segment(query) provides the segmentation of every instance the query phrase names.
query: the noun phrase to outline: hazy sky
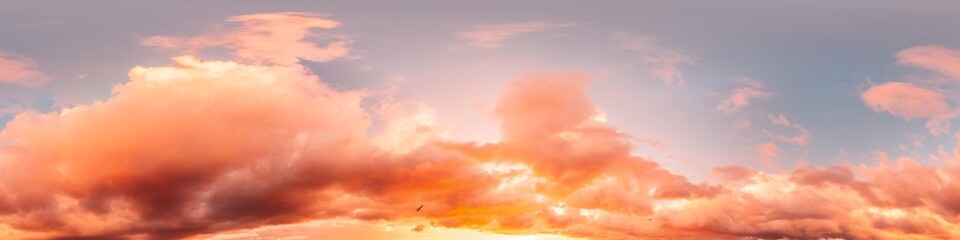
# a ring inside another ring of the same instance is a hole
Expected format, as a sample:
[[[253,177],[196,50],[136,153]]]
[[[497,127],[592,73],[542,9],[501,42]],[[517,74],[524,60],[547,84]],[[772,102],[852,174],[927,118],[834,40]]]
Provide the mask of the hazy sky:
[[[0,236],[47,238],[79,236],[184,238],[236,231],[240,238],[279,232],[268,226],[287,224],[313,238],[335,238],[354,229],[378,229],[368,237],[426,239],[465,234],[478,238],[525,237],[642,238],[659,234],[710,237],[956,238],[960,232],[960,170],[956,169],[960,107],[960,2],[949,1],[323,1],[0,1],[0,150],[0,218]],[[775,210],[729,213],[725,210],[758,204]],[[438,206],[419,216],[399,210],[420,205]],[[800,200],[822,202],[825,209],[796,209]],[[491,191],[513,196],[510,201],[498,200]],[[677,210],[697,217],[676,217]],[[83,225],[94,218],[104,225]]]

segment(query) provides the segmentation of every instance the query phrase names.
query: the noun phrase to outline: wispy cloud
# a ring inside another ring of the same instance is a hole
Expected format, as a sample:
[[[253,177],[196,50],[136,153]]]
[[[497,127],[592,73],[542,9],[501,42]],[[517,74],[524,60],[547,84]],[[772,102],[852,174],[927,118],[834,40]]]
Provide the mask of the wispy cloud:
[[[318,62],[326,62],[345,57],[349,54],[352,41],[347,35],[332,33],[319,34],[311,31],[315,29],[333,29],[340,26],[339,22],[327,19],[322,15],[290,12],[245,15],[230,17],[225,21],[237,25],[225,31],[208,32],[199,36],[185,38],[165,36],[152,36],[142,40],[143,45],[157,48],[183,51],[187,53],[195,53],[201,49],[212,47],[223,47],[234,51],[234,55],[238,60],[256,63],[284,64],[288,65],[297,63],[301,59]],[[327,43],[321,46],[309,40],[323,41]]]
[[[917,119],[927,119],[926,127],[932,135],[941,135],[949,133],[951,125],[951,120],[960,117],[960,109],[956,109],[950,106],[949,99],[944,95],[944,91],[957,86],[960,81],[960,50],[952,49],[941,46],[928,45],[908,48],[901,51],[896,55],[900,64],[929,70],[949,78],[948,84],[931,84],[939,81],[933,81],[889,82],[873,85],[861,94],[861,98],[866,105],[877,112],[885,112],[908,120]],[[921,77],[913,79],[925,79]]]
[[[299,61],[329,61],[346,57],[349,38],[310,32],[315,29],[334,29],[339,23],[310,13],[247,14],[229,19],[232,27],[194,37],[151,37],[143,43],[154,47],[184,51],[193,55],[174,57],[168,66],[138,66],[128,70],[128,81],[113,86],[111,97],[95,103],[70,105],[47,113],[0,107],[0,112],[19,113],[0,133],[0,238],[21,239],[184,239],[188,238],[245,239],[294,237],[328,239],[375,239],[426,238],[448,233],[454,239],[482,236],[497,239],[538,237],[545,233],[592,239],[960,239],[960,145],[939,148],[941,155],[923,159],[876,152],[873,163],[787,167],[785,146],[807,144],[811,133],[786,114],[767,115],[772,126],[795,132],[748,144],[748,159],[779,168],[766,172],[738,164],[713,168],[713,180],[699,184],[635,153],[639,143],[666,150],[664,142],[633,137],[611,124],[590,97],[591,74],[576,72],[551,72],[520,75],[504,85],[491,114],[499,123],[500,139],[483,143],[444,136],[441,120],[427,103],[391,99],[376,102],[369,89],[345,90],[331,86]],[[950,120],[955,112],[942,88],[918,82],[890,82],[872,86],[860,96],[869,108],[907,119]],[[631,44],[623,46],[655,66],[650,74],[670,85],[682,85],[683,75],[675,65],[693,64],[694,59],[630,34]],[[773,95],[758,79],[734,78],[735,87],[715,109],[721,112],[739,112],[754,101]],[[209,46],[233,50],[233,60],[205,60],[194,53]],[[948,67],[923,67],[949,77]],[[638,109],[642,115],[661,116],[663,111]],[[492,35],[496,46],[512,35]],[[746,119],[735,125],[744,129],[753,125]],[[323,47],[306,39],[328,42]]]
[[[653,65],[648,71],[650,76],[661,81],[668,86],[680,86],[684,84],[686,80],[678,65],[696,65],[697,58],[693,56],[681,53],[669,48],[663,47],[656,43],[655,37],[643,35],[638,35],[627,33],[619,32],[613,34],[613,39],[618,42],[619,46],[627,50],[641,54],[643,61]]]
[[[568,23],[562,24],[542,22],[518,22],[512,23],[485,25],[477,25],[468,30],[458,32],[454,34],[455,38],[462,42],[454,47],[459,48],[463,46],[474,48],[485,49],[493,49],[500,48],[506,39],[516,37],[522,34],[529,33],[553,30],[559,28],[570,27],[579,25]]]
[[[51,78],[39,70],[35,61],[28,57],[5,51],[0,48],[0,83],[18,85],[28,87],[37,87],[45,84],[51,80]]]
[[[937,72],[960,82],[960,50],[947,48],[942,46],[930,45],[925,46],[918,46],[905,49],[896,54],[900,64],[904,65],[917,67]]]
[[[730,91],[727,95],[716,107],[717,110],[724,113],[731,113],[739,111],[740,109],[749,105],[752,100],[759,99],[764,99],[768,98],[773,94],[767,90],[763,83],[759,80],[741,76],[733,77],[730,81],[739,85],[739,87]]]

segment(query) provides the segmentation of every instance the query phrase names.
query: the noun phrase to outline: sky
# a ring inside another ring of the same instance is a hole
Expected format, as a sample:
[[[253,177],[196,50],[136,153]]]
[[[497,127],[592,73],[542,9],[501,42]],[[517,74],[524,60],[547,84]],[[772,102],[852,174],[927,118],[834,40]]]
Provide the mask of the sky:
[[[0,239],[951,239],[960,238],[960,126],[952,126],[960,117],[960,3],[952,1],[400,1],[0,1]]]

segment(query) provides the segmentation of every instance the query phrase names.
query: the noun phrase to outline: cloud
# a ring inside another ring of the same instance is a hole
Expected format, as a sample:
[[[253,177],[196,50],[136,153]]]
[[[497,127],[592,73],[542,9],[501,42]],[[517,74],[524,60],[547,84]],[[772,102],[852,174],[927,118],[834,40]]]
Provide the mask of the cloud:
[[[900,82],[887,82],[878,85],[872,86],[861,94],[861,98],[867,106],[877,112],[886,112],[892,115],[901,117],[908,120],[923,118],[929,119],[927,125],[930,132],[936,135],[943,134],[949,131],[950,124],[950,120],[958,116],[958,110],[951,109],[943,93],[939,91],[916,86],[910,83]]]
[[[680,86],[684,84],[686,80],[678,66],[682,64],[689,65],[696,65],[696,57],[680,53],[674,50],[663,47],[655,43],[655,37],[618,32],[613,34],[613,38],[621,48],[642,54],[643,61],[654,66],[647,70],[651,77],[658,79],[668,86]]]
[[[322,15],[292,12],[279,12],[244,15],[231,17],[226,20],[232,26],[226,30],[211,32],[198,36],[185,38],[164,36],[152,36],[141,40],[141,45],[162,49],[175,50],[188,53],[195,53],[201,49],[213,47],[221,47],[233,50],[233,54],[239,60],[259,64],[281,64],[288,65],[298,63],[301,59],[316,62],[327,62],[349,56],[351,40],[347,35],[331,33],[315,33],[312,29],[334,29],[340,26],[339,22],[327,19]],[[319,45],[309,40],[326,41],[325,45]]]
[[[203,60],[195,56],[180,56],[169,66],[137,66],[128,71],[129,81],[114,87],[110,99],[46,113],[21,112],[0,131],[0,234],[3,238],[54,239],[101,238],[106,239],[253,238],[301,232],[301,237],[377,239],[422,233],[468,234],[461,229],[523,236],[549,234],[598,239],[660,238],[719,239],[737,238],[798,239],[873,239],[960,238],[960,157],[944,158],[942,165],[926,165],[905,156],[893,160],[879,152],[874,165],[802,166],[787,171],[767,172],[736,165],[715,168],[716,182],[695,184],[650,160],[633,155],[633,139],[601,119],[602,114],[585,93],[591,81],[587,74],[572,72],[543,73],[520,76],[506,85],[492,113],[500,123],[502,140],[482,143],[445,138],[430,107],[420,102],[395,100],[374,101],[368,90],[337,90],[302,65],[244,60],[230,61]],[[757,145],[757,154],[772,161],[783,156],[775,142]],[[796,126],[783,116],[770,117],[775,125]]]
[[[39,238],[99,237],[104,238],[176,238],[269,225],[321,219],[400,220],[423,215],[445,228],[472,228],[505,233],[536,233],[583,221],[580,217],[541,213],[541,209],[557,206],[615,213],[620,214],[651,214],[653,200],[709,196],[717,191],[711,187],[693,184],[647,160],[630,155],[630,138],[595,118],[598,111],[586,97],[587,75],[573,73],[531,75],[510,83],[495,110],[502,122],[503,142],[482,144],[442,140],[418,130],[411,132],[402,130],[409,126],[429,132],[434,120],[419,104],[382,103],[373,114],[359,104],[367,97],[366,91],[334,91],[301,65],[251,65],[230,61],[205,61],[191,56],[173,57],[174,65],[165,67],[135,67],[129,71],[130,81],[114,88],[110,100],[48,113],[27,112],[17,115],[0,134],[6,145],[0,146],[0,166],[9,173],[0,177],[0,223]],[[376,121],[385,122],[383,130],[372,130]],[[426,205],[422,212],[411,211],[419,205]]]
[[[944,113],[948,111],[949,107],[942,93],[937,91],[919,87],[909,83],[899,82],[889,82],[873,86],[861,94],[861,99],[873,110],[879,112],[885,112],[908,119],[925,118],[933,117]]]
[[[19,55],[2,50],[0,50],[0,78],[0,83],[7,84],[18,85],[28,87],[37,87],[45,84],[51,80],[51,78],[37,69],[37,65],[34,60],[24,56]]]
[[[130,81],[115,87],[109,100],[48,113],[22,112],[0,132],[0,169],[0,225],[25,238],[199,238],[230,233],[235,237],[300,232],[308,236],[333,236],[322,234],[382,222],[385,228],[419,229],[426,233],[447,232],[462,228],[505,234],[552,234],[599,239],[683,237],[694,238],[906,238],[915,237],[950,238],[960,236],[957,221],[960,184],[960,171],[954,165],[926,166],[906,157],[891,161],[881,154],[875,166],[800,167],[791,171],[769,173],[735,165],[715,169],[716,184],[694,184],[649,160],[631,155],[631,138],[596,117],[600,113],[586,95],[590,77],[580,73],[548,73],[523,76],[507,84],[493,112],[501,122],[502,141],[487,143],[466,142],[397,130],[388,126],[409,126],[429,132],[435,122],[423,104],[386,101],[368,109],[359,104],[370,97],[365,90],[344,91],[332,89],[301,65],[253,65],[230,61],[206,61],[186,56],[174,58],[172,67],[136,67],[130,70]],[[777,145],[770,142],[758,146],[758,154],[771,161],[782,155]],[[374,238],[420,233],[409,229],[397,234],[376,227],[357,238]],[[792,125],[785,117],[771,118],[775,124]],[[299,224],[313,222],[332,224],[320,226]],[[394,144],[411,138],[412,145]],[[384,122],[382,129],[373,128],[375,122]]]
[[[765,99],[770,97],[772,93],[766,90],[766,88],[761,81],[747,77],[740,76],[730,79],[734,82],[737,83],[741,86],[731,91],[716,107],[717,110],[726,113],[731,113],[739,111],[742,108],[748,106],[751,101],[755,99]]]
[[[772,161],[780,157],[780,148],[775,144],[771,142],[767,142],[757,146],[757,152],[758,160],[765,165],[772,165],[776,164]]]
[[[956,80],[960,80],[960,50],[947,48],[942,46],[930,45],[925,46],[918,46],[905,49],[901,51],[896,55],[900,64],[904,65],[917,67],[936,72]]]
[[[31,102],[18,99],[14,98],[8,98],[6,99],[0,99],[0,117],[4,117],[10,115],[14,115],[25,112],[29,111]]]
[[[493,49],[500,48],[504,40],[515,37],[522,34],[536,32],[547,31],[559,28],[575,26],[578,24],[560,24],[541,22],[518,22],[512,23],[485,25],[478,25],[469,30],[458,32],[454,34],[455,38],[461,41],[468,47],[483,49]]]
[[[795,123],[791,123],[786,117],[785,114],[773,115],[772,114],[767,116],[771,119],[771,123],[775,125],[786,127],[792,129],[798,133],[793,136],[786,136],[788,135],[774,133],[765,129],[763,131],[764,134],[782,142],[792,143],[800,146],[804,146],[808,142],[811,137],[811,133],[805,128],[799,124]]]
[[[932,135],[941,135],[949,133],[952,120],[960,116],[960,109],[952,108],[943,92],[949,90],[953,84],[929,84],[939,82],[937,78],[929,81],[919,80],[915,83],[905,82],[889,82],[873,86],[861,95],[864,102],[872,109],[879,112],[883,111],[909,120],[921,118],[927,118],[926,127]],[[896,56],[901,65],[916,67],[936,72],[953,80],[960,80],[960,50],[952,49],[941,46],[927,45],[908,48],[898,52]]]
[[[19,229],[49,232],[43,237],[117,237],[142,235],[158,238],[177,238],[202,233],[319,218],[344,217],[363,219],[388,219],[411,214],[404,210],[425,202],[438,211],[483,200],[477,195],[494,187],[493,174],[484,173],[478,163],[432,146],[398,152],[376,143],[382,136],[369,132],[373,116],[360,106],[364,91],[341,92],[330,89],[301,66],[256,66],[224,61],[204,61],[191,57],[176,57],[174,67],[137,67],[130,70],[130,82],[114,88],[114,95],[108,101],[45,114],[21,114],[8,124],[0,136],[14,143],[0,150],[3,169],[25,173],[4,175],[0,205],[0,221]],[[404,126],[413,120],[389,114],[385,121],[399,120]],[[384,134],[397,135],[388,127]]]

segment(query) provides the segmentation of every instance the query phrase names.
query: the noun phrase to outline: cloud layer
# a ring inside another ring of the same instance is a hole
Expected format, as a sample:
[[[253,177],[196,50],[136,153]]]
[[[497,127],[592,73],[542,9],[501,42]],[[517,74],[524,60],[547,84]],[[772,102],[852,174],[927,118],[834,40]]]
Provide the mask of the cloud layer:
[[[762,99],[769,98],[772,94],[764,85],[761,81],[747,77],[735,77],[730,80],[733,82],[738,83],[739,87],[730,91],[730,92],[716,107],[717,110],[725,113],[731,113],[736,112],[749,105],[750,102],[756,99]]]
[[[39,238],[78,237],[174,238],[268,225],[322,219],[397,220],[425,218],[438,228],[471,228],[500,233],[559,233],[570,236],[604,239],[666,236],[798,238],[836,237],[840,238],[957,237],[960,195],[947,193],[960,191],[960,174],[955,156],[948,156],[944,166],[924,166],[909,158],[890,159],[879,153],[877,166],[842,165],[828,168],[805,166],[785,173],[765,173],[737,165],[715,169],[716,184],[694,184],[646,159],[630,155],[630,138],[595,117],[599,113],[585,93],[590,78],[578,73],[535,74],[522,77],[507,85],[494,112],[501,121],[502,141],[482,144],[433,137],[399,151],[374,141],[385,134],[410,135],[388,131],[370,131],[373,121],[417,122],[419,114],[374,114],[361,106],[365,92],[332,90],[300,66],[256,66],[227,61],[205,61],[187,56],[174,58],[174,66],[132,68],[129,82],[116,87],[109,101],[46,113],[28,113],[17,116],[0,135],[7,144],[0,149],[0,162],[5,170],[0,187],[0,222]],[[766,158],[780,155],[774,144],[759,149]],[[412,211],[420,205],[426,206],[422,212]]]
[[[928,45],[908,48],[899,52],[896,56],[901,65],[916,67],[930,71],[947,79],[945,81],[935,77],[921,77],[913,82],[888,82],[872,86],[861,94],[862,99],[873,111],[884,112],[909,120],[916,119],[927,119],[927,128],[933,135],[941,135],[948,134],[950,130],[950,120],[960,117],[960,110],[952,107],[943,92],[957,86],[960,81],[960,50],[952,49],[941,46]]]
[[[372,106],[363,103],[374,98],[365,90],[337,90],[298,63],[300,59],[323,62],[341,57],[335,41],[323,48],[303,40],[312,28],[330,29],[339,24],[314,15],[295,13],[240,15],[227,20],[241,24],[236,28],[192,38],[150,37],[144,43],[154,47],[196,49],[215,46],[232,49],[235,61],[204,60],[192,55],[175,57],[171,66],[133,67],[128,82],[114,87],[112,96],[105,101],[48,112],[21,112],[0,133],[0,237],[53,239],[90,238],[148,239],[201,238],[224,232],[309,221],[380,222],[417,222],[412,232],[465,228],[504,234],[546,233],[597,239],[659,238],[722,239],[752,238],[941,239],[960,238],[960,146],[937,157],[935,166],[914,159],[877,152],[874,165],[805,166],[780,172],[765,172],[739,165],[716,167],[708,183],[693,183],[650,160],[633,155],[633,138],[607,123],[587,94],[591,76],[573,71],[522,75],[505,86],[492,112],[500,124],[500,141],[482,143],[446,138],[438,133],[437,120],[426,103],[386,100]],[[903,83],[885,83],[865,91],[862,98],[871,108],[903,117],[934,118],[950,107],[938,105],[936,92]],[[772,164],[782,154],[775,142],[755,146],[759,160]],[[769,115],[773,124],[807,132],[781,115]],[[742,106],[763,94],[752,93],[730,106]],[[785,137],[777,140],[802,145],[807,141]],[[744,87],[764,92],[762,87],[745,80]],[[363,232],[353,237],[379,238],[384,236]],[[932,108],[918,112],[912,106]]]

